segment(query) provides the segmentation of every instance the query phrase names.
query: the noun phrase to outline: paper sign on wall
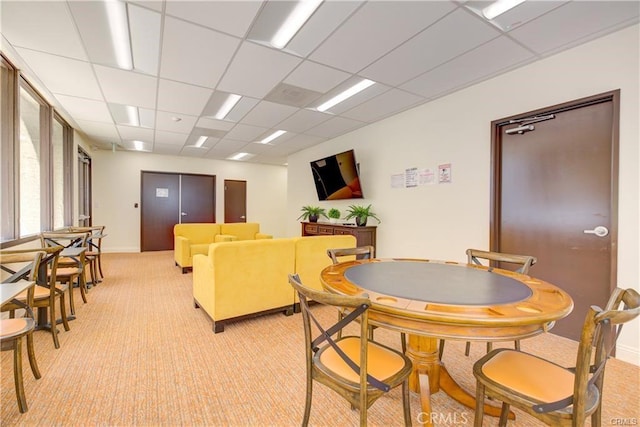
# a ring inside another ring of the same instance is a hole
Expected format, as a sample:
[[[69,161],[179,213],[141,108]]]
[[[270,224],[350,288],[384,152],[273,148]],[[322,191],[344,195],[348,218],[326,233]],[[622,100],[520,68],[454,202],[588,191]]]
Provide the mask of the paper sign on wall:
[[[446,163],[448,164],[444,164],[438,165],[438,182],[441,183],[451,183],[451,163]]]
[[[169,189],[167,188],[156,188],[156,197],[159,198],[168,198],[169,196]]]

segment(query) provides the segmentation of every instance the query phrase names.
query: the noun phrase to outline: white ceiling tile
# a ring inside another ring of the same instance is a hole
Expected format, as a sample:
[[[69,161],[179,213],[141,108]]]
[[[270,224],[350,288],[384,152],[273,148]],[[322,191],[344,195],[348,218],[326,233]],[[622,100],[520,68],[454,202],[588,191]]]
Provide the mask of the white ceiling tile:
[[[103,100],[102,95],[90,63],[83,61],[68,58],[44,53],[27,49],[17,49],[18,52],[32,70],[52,93],[81,97],[90,99]]]
[[[404,110],[409,107],[425,101],[422,97],[403,91],[396,89],[392,89],[342,114],[343,117],[351,118],[355,120],[364,121],[372,123],[387,116]]]
[[[173,113],[162,111],[157,111],[156,116],[156,129],[172,132],[183,133],[187,134],[191,132],[198,119],[196,116],[190,116],[182,114],[179,116],[180,120],[176,121],[176,115]]]
[[[236,125],[232,122],[210,118],[202,117],[197,121],[196,126],[202,128],[217,130],[229,131]]]
[[[351,74],[341,71],[310,61],[303,61],[284,81],[285,83],[304,88],[323,93],[327,92],[350,77]]]
[[[558,7],[567,2],[567,0],[561,1],[546,0],[544,1],[526,1],[521,3],[490,21],[494,25],[502,31],[508,32]],[[472,0],[464,3],[464,6],[483,19],[482,10],[494,2],[489,0]]]
[[[72,1],[68,3],[83,44],[88,55],[92,62],[115,67],[118,66],[116,51],[112,39],[107,10],[103,2],[91,1]]]
[[[342,117],[334,117],[312,128],[305,133],[309,135],[328,138],[332,138],[366,125],[366,123]]]
[[[368,67],[364,70],[360,74],[370,79],[392,85],[398,85],[427,71],[451,59],[500,35],[500,32],[487,23],[483,22],[477,17],[461,9],[458,9]]]
[[[158,144],[163,145],[169,145],[176,146],[181,148],[187,140],[189,134],[181,133],[171,132],[156,130],[155,135],[155,141],[156,147]]]
[[[284,53],[249,42],[244,42],[241,46],[222,79],[217,89],[228,92],[252,97],[261,98],[265,95],[300,63],[301,59]]]
[[[101,122],[110,124],[114,124],[106,103],[99,101],[63,95],[57,95],[56,97],[64,109],[77,120],[83,120]]]
[[[0,5],[1,9],[0,18],[0,28],[3,35],[9,39],[14,47],[21,47],[82,60],[88,59],[67,6],[66,2],[42,1],[2,1]]]
[[[99,65],[95,65],[94,69],[107,102],[111,103],[129,105],[147,108],[156,108],[156,94],[157,78],[130,71],[126,71]]]
[[[224,72],[228,62],[232,57],[240,42],[239,39],[208,29],[176,19],[168,17],[165,21],[161,67],[161,77],[212,88],[216,86]]]
[[[339,115],[353,108],[358,105],[383,93],[390,89],[389,86],[380,83],[376,83],[351,97],[332,107],[328,111],[329,113]],[[311,107],[315,108],[330,99],[334,96],[362,81],[363,79],[357,76],[346,81],[334,89],[329,94],[313,103]]]
[[[238,141],[242,141],[247,142],[256,141],[260,135],[264,134],[264,133],[270,129],[264,127],[254,126],[243,124],[237,124],[232,130],[227,133],[226,138]]]
[[[119,140],[120,138],[115,125],[109,123],[88,121],[84,120],[78,120],[77,123],[84,132],[93,136],[98,136],[115,140]]]
[[[207,152],[206,157],[219,158],[225,158],[239,151],[248,144],[244,141],[239,141],[228,139],[224,139],[219,142]]]
[[[406,40],[431,24],[455,8],[453,2],[429,2],[409,1],[403,2],[382,1],[367,3],[361,8],[310,55],[310,59],[348,71],[357,72],[382,56]],[[402,3],[402,8],[398,7],[398,3]]]
[[[262,5],[262,1],[181,1],[166,1],[166,13],[201,25],[239,37],[244,37],[256,14]]]
[[[135,127],[129,126],[117,125],[118,132],[123,140],[131,141],[138,140],[146,143],[150,143],[154,141],[154,130],[145,128]]]
[[[261,101],[242,119],[242,123],[251,125],[260,126],[268,128],[294,114],[298,109],[298,108],[266,101]]]
[[[542,16],[508,33],[513,37],[538,53],[544,53],[561,47],[565,47],[592,35],[597,37],[598,32],[618,26],[623,23],[627,25],[631,22],[637,22],[640,11],[640,1],[572,1],[556,9],[551,13]]]
[[[133,58],[133,65],[135,70],[156,76],[158,75],[160,48],[162,16],[161,14],[142,7],[129,4],[128,10],[131,44],[131,50]]]
[[[278,128],[295,133],[302,133],[311,128],[333,117],[331,115],[312,110],[300,109],[294,114],[278,124]]]
[[[203,109],[212,93],[212,90],[177,82],[169,81],[170,80],[160,79],[158,94],[158,110],[198,116],[202,113]]]
[[[401,88],[428,98],[444,94],[455,88],[462,87],[469,82],[493,75],[514,65],[532,58],[533,54],[511,40],[505,36],[501,36],[476,49],[449,62],[404,84]]]
[[[269,151],[269,155],[282,156],[287,156],[296,152],[320,143],[326,140],[326,138],[309,135],[297,134],[288,140],[274,147]]]

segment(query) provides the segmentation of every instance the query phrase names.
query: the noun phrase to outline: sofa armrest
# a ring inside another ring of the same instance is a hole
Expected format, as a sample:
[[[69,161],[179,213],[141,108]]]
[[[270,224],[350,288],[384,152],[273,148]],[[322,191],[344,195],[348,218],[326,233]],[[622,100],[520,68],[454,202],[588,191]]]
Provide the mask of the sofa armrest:
[[[273,239],[273,236],[269,234],[261,233],[256,233],[255,238],[256,240],[261,239]]]
[[[237,236],[225,234],[219,234],[215,236],[214,243],[225,242],[238,241]]]
[[[174,236],[174,259],[177,265],[181,267],[186,267],[191,266],[190,259],[191,254],[190,245],[190,240],[182,236]]]

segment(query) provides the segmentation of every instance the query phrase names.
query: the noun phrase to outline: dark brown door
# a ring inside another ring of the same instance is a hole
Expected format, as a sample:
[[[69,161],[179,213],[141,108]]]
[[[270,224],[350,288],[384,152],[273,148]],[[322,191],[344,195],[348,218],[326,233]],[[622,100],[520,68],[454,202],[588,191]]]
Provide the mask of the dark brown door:
[[[180,176],[175,174],[148,172],[142,172],[142,179],[141,228],[141,251],[156,251],[173,249],[173,226],[179,222],[179,199]]]
[[[192,223],[215,222],[215,176],[182,174],[181,177],[181,202],[180,211],[181,223]]]
[[[567,318],[557,322],[552,332],[578,341],[587,309],[592,305],[604,306],[616,282],[617,200],[617,166],[618,92],[614,92],[493,122],[494,140],[493,213],[491,250],[536,256],[539,262],[530,269],[530,274],[556,285],[568,292],[574,300],[574,310]]]
[[[246,181],[232,180],[225,180],[224,183],[225,193],[224,197],[225,201],[225,223],[242,222],[246,222]]]

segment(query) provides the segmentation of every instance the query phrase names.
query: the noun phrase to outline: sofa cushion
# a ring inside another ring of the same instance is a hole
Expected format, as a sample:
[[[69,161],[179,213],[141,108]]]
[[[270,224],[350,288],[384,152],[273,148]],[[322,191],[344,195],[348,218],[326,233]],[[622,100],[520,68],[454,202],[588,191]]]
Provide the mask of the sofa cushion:
[[[327,255],[327,249],[334,248],[355,248],[357,243],[355,235],[328,235],[326,236],[307,236],[294,238],[296,246],[295,272],[299,275],[302,282],[308,287],[318,290],[323,290],[320,280],[320,272],[326,267],[332,264],[331,258]]]
[[[260,232],[260,225],[257,223],[225,223],[220,225],[220,229],[222,234],[236,236],[238,241],[247,240],[253,240],[256,238],[256,234]]]
[[[200,244],[193,244],[190,246],[191,250],[191,255],[192,257],[197,254],[208,254],[209,247],[211,243],[204,243]]]
[[[221,233],[220,224],[210,223],[184,223],[174,225],[174,235],[178,236],[182,236],[188,239],[192,245],[194,244],[213,243],[215,236]]]

